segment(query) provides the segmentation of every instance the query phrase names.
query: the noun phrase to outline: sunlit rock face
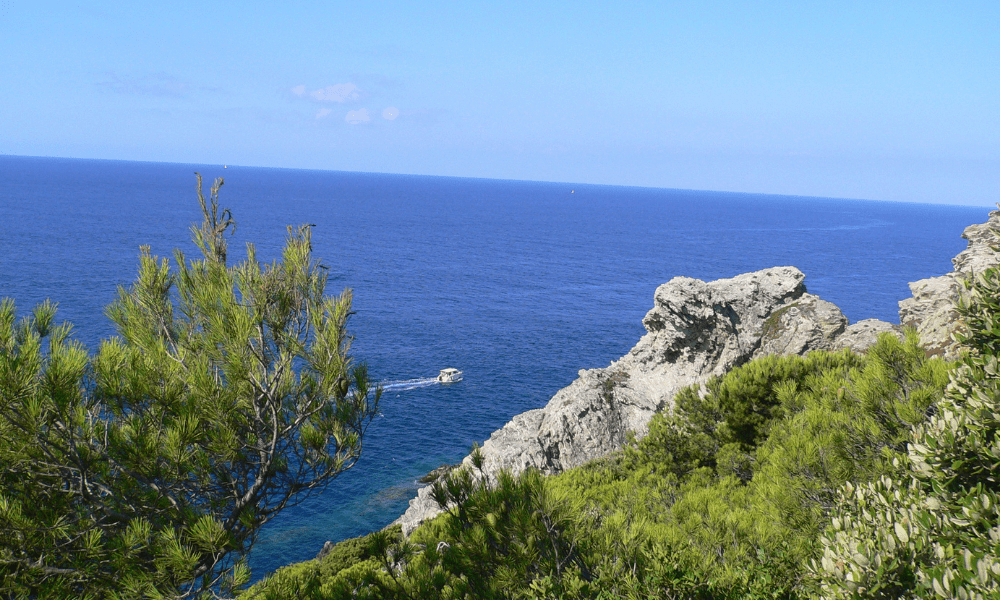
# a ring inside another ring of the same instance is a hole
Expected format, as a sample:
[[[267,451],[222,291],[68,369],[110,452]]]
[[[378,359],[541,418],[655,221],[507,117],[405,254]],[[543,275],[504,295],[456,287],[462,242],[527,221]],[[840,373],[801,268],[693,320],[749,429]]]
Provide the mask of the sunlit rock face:
[[[971,225],[964,230],[962,237],[968,240],[968,248],[953,258],[954,270],[942,276],[924,279],[909,284],[912,297],[899,302],[900,321],[903,325],[915,327],[922,343],[930,355],[941,355],[947,358],[957,358],[957,345],[952,336],[958,327],[958,321],[954,306],[962,291],[961,280],[998,264],[998,254],[993,249],[1000,241],[992,231],[1000,228],[1000,211],[992,211],[987,223]]]
[[[903,327],[873,319],[850,323],[837,306],[805,291],[804,274],[794,267],[777,267],[710,282],[680,276],[656,288],[653,307],[642,320],[647,332],[629,353],[605,368],[581,370],[576,380],[555,394],[545,407],[519,414],[483,443],[484,473],[491,479],[503,468],[518,473],[532,467],[548,475],[576,467],[621,448],[631,434],[641,439],[653,414],[669,407],[675,394],[684,387],[706,381],[752,359],[767,355],[802,355],[815,350],[835,350],[846,348],[863,353],[883,332],[901,336]],[[909,284],[914,297],[900,302],[900,323],[916,327],[929,354],[955,355],[952,334],[958,326],[953,306],[960,290],[959,277],[998,264],[991,227],[1000,227],[1000,212],[993,212],[986,224],[970,226],[963,234],[970,246],[954,259],[955,272]],[[405,534],[440,512],[427,487],[421,489],[399,521]]]

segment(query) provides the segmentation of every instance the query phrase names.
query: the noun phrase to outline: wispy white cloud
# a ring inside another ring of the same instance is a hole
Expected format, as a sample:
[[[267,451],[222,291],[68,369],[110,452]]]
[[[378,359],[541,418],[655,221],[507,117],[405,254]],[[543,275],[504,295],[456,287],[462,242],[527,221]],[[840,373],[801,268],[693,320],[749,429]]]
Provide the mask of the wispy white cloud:
[[[328,86],[324,88],[310,92],[309,96],[315,100],[321,102],[329,102],[342,103],[359,99],[360,95],[358,87],[352,83],[342,83]]]
[[[306,86],[303,84],[291,88],[291,92],[297,96],[301,96],[305,95],[306,91]]]
[[[382,111],[382,115],[384,119],[389,120],[395,120],[399,115],[399,110],[395,107],[387,107]]]
[[[316,119],[320,119],[326,117],[333,112],[330,108],[323,107],[318,111],[316,115]]]
[[[361,108],[361,109],[349,111],[344,118],[346,122],[353,125],[370,122],[371,118],[366,108]]]
[[[206,90],[211,89],[201,86],[192,86],[187,82],[167,73],[162,72],[152,73],[137,73],[125,74],[114,72],[109,72],[103,81],[97,82],[97,86],[107,91],[125,95],[134,95],[168,97],[184,97],[194,90]]]

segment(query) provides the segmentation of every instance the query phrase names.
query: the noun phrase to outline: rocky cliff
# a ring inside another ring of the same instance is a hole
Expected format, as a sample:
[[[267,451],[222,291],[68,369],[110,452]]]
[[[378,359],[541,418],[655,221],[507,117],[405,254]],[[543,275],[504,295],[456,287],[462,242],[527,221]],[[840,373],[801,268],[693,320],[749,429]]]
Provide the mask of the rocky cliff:
[[[543,408],[520,413],[482,445],[487,477],[505,468],[517,473],[531,467],[551,475],[622,448],[630,432],[642,438],[653,414],[667,407],[678,390],[695,383],[702,383],[758,356],[804,354],[812,350],[848,348],[863,352],[883,331],[901,335],[901,327],[871,318],[851,325],[837,306],[805,291],[804,274],[794,267],[777,267],[708,283],[680,276],[656,288],[653,307],[642,320],[647,332],[628,354],[605,368],[581,370],[577,379],[559,392]],[[1000,212],[993,212],[988,223],[967,228],[964,235],[970,246],[954,259],[954,273],[909,284],[914,297],[900,302],[901,324],[915,326],[930,354],[953,354],[951,335],[956,323],[952,306],[959,293],[959,277],[997,263],[989,227],[1000,227]],[[426,486],[420,490],[400,520],[405,534],[440,511]]]
[[[971,274],[981,272],[987,268],[998,264],[998,254],[992,249],[999,241],[992,231],[1000,228],[1000,211],[992,211],[986,223],[968,226],[961,236],[968,241],[968,248],[952,259],[954,270],[942,276],[925,279],[909,283],[912,297],[899,302],[899,316],[902,325],[915,327],[922,342],[929,354],[955,358],[956,345],[951,335],[955,328],[957,317],[954,306],[961,292],[961,280]]]

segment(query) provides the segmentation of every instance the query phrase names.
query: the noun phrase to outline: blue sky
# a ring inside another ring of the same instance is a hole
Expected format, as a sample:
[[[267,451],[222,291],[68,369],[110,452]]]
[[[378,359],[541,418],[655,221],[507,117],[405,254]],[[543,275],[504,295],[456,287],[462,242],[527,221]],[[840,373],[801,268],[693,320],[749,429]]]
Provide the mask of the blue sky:
[[[415,2],[141,3],[0,0],[0,154],[224,164],[557,181],[944,203],[989,205],[1000,200],[1000,2],[502,2]]]

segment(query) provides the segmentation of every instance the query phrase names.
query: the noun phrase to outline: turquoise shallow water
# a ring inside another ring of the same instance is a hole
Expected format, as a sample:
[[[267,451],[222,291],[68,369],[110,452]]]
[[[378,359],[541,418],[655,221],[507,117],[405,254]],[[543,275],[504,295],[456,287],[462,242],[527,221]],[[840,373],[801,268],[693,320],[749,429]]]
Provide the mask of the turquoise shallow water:
[[[454,385],[393,385],[383,398],[382,413],[369,430],[361,461],[322,492],[284,513],[263,531],[251,557],[255,578],[284,564],[314,557],[323,543],[377,530],[403,513],[421,475],[443,463],[454,462],[517,413],[542,406],[582,368],[602,367],[627,352],[644,332],[641,323],[658,285],[680,275],[710,280],[777,265],[795,265],[806,273],[808,290],[839,305],[852,321],[874,317],[898,323],[896,302],[908,296],[907,282],[949,271],[951,258],[966,246],[960,231],[987,218],[988,208],[888,203],[605,186],[354,173],[0,156],[0,296],[14,296],[22,310],[47,297],[59,302],[60,316],[75,323],[77,337],[92,346],[114,332],[101,311],[113,299],[116,286],[134,278],[140,243],[167,257],[177,247],[194,254],[187,227],[199,218],[193,172],[227,179],[220,196],[239,222],[230,257],[239,260],[244,242],[254,241],[263,260],[277,258],[288,224],[312,223],[315,252],[330,268],[330,292],[353,287],[357,314],[351,319],[355,357],[367,361],[376,380],[399,382],[430,377],[449,365],[464,370],[466,380]]]

